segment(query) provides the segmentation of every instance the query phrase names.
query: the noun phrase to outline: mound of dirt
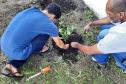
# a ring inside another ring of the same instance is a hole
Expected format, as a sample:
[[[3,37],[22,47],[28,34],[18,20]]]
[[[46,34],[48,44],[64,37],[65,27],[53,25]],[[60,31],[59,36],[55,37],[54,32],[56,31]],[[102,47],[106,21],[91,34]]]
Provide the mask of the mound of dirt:
[[[56,46],[54,42],[53,41],[53,46],[63,58],[65,60],[71,60],[74,64],[74,62],[78,62],[77,61],[76,57],[78,53],[78,49],[72,48],[70,45],[69,49],[62,49]],[[64,42],[64,43],[69,44],[72,42],[76,42],[83,43],[84,41],[81,35],[75,32],[73,32],[68,38],[68,40],[66,42],[62,39]]]
[[[61,7],[63,12],[67,13],[73,10],[77,9],[77,2],[76,4],[74,0],[39,0],[36,2],[41,4],[41,7],[42,5],[44,9],[49,3],[53,2],[58,3]]]
[[[74,10],[78,7],[77,6],[74,2],[73,0],[54,0],[54,2],[58,3],[61,7],[64,13],[65,12],[66,13],[72,11],[70,10]]]

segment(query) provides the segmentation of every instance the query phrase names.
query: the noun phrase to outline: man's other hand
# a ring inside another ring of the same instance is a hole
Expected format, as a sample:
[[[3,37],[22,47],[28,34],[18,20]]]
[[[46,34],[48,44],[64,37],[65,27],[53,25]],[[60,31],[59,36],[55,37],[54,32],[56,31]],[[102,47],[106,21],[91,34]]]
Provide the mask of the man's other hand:
[[[88,23],[84,28],[84,32],[87,32],[91,30],[91,26],[92,22]]]

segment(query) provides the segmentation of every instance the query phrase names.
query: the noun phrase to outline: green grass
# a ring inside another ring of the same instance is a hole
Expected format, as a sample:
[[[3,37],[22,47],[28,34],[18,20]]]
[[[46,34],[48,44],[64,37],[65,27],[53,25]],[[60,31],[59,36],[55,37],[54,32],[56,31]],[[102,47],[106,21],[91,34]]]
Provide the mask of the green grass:
[[[97,64],[93,62],[89,63],[85,62],[85,60],[81,60],[86,58],[86,55],[85,55],[81,53],[78,56],[79,62],[81,62],[81,61],[86,63],[88,64],[84,64],[86,65],[80,63],[79,65],[75,64],[71,65],[65,62],[64,60],[56,62],[48,62],[45,56],[45,58],[38,59],[43,61],[42,63],[38,64],[39,61],[38,61],[33,58],[31,58],[27,64],[23,66],[22,71],[24,73],[25,77],[21,80],[13,79],[14,78],[9,78],[1,76],[0,77],[0,84],[117,84],[121,83],[119,82],[123,77],[125,80],[126,75],[121,73],[120,67],[119,69],[115,64],[114,60],[111,61],[108,65],[109,69],[102,69],[100,70],[96,68],[96,66]],[[81,34],[85,39],[85,44],[95,44],[96,42],[95,38],[98,33],[98,26],[91,31],[92,32],[87,33],[83,33],[83,31],[81,30],[79,31],[82,31]],[[50,65],[52,69],[48,74],[46,74],[40,75],[40,76],[33,79],[29,81],[26,81],[27,78],[37,73],[43,68]],[[88,17],[85,17],[85,20],[88,22],[92,20],[94,16],[93,12],[88,9],[83,13]],[[38,57],[36,56],[35,56],[36,58]]]
[[[100,81],[105,82],[107,81],[107,84],[111,84],[112,83],[108,83],[110,82],[102,72],[102,75],[99,71],[95,73],[93,68],[89,68],[92,66],[88,65],[84,66],[86,67],[82,67],[80,66],[79,68],[78,64],[76,67],[73,67],[64,61],[63,60],[60,62],[48,62],[47,63],[46,58],[41,59],[46,61],[44,63],[40,65],[34,66],[35,60],[34,62],[32,58],[31,58],[28,63],[24,66],[23,66],[22,70],[25,76],[25,78],[24,78],[20,81],[21,80],[16,80],[12,78],[2,78],[1,76],[0,81],[1,83],[0,84],[21,84],[19,83],[24,84],[88,84],[89,82],[93,82],[90,84],[99,84],[102,82]],[[50,73],[41,75],[40,76],[33,79],[29,81],[26,81],[27,78],[35,74],[41,70],[43,68],[49,65],[50,65],[52,69]],[[79,59],[83,59],[85,57],[81,56],[80,57]],[[81,53],[80,55],[82,55]],[[104,82],[103,84],[105,84]]]

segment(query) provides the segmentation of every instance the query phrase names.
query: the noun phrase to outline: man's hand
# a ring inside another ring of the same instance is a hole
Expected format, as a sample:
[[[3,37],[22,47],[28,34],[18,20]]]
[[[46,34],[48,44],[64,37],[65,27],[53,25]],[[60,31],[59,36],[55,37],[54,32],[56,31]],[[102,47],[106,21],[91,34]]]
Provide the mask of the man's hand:
[[[87,32],[91,30],[91,26],[92,22],[88,23],[84,28],[84,32]]]
[[[76,48],[78,48],[79,43],[77,42],[71,42],[71,47]]]
[[[69,48],[69,44],[64,44],[64,43],[61,39],[60,37],[52,37],[52,38],[58,47],[64,49],[68,49]]]
[[[79,49],[80,51],[85,53],[89,55],[100,54],[104,54],[97,48],[97,44],[90,46],[81,44],[77,42],[71,42],[71,47]]]
[[[68,49],[69,48],[69,44],[65,44],[65,48],[63,49]]]

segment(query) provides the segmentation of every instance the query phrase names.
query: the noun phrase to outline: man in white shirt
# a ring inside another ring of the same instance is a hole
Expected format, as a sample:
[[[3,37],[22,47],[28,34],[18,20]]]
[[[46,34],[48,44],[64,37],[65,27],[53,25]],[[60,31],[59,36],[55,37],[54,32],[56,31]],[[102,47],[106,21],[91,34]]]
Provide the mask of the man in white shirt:
[[[112,53],[114,58],[115,58],[116,64],[120,67],[125,71],[126,71],[126,64],[124,64],[124,60],[126,60],[126,43],[125,45],[126,41],[126,0],[108,0],[106,7],[106,12],[108,16],[108,17],[98,20],[91,22],[86,25],[84,29],[86,31],[90,30],[92,27],[93,26],[98,25],[102,25],[101,27],[102,31],[99,34],[97,38],[98,43],[92,46],[82,45],[76,42],[72,42],[71,45],[73,48],[77,48],[81,51],[88,54],[89,55],[96,55],[92,58],[96,61],[101,64],[103,64],[107,63],[108,59],[108,54]],[[119,24],[113,24],[113,22],[116,23],[121,23]]]

